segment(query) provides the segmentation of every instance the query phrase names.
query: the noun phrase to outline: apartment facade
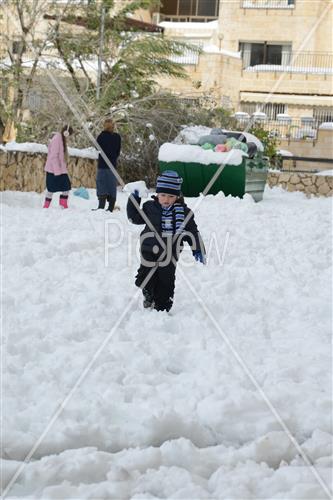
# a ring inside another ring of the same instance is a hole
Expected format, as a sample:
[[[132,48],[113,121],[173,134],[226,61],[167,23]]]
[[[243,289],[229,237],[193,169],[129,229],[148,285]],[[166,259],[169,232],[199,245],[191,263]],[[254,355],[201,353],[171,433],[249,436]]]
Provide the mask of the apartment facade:
[[[203,51],[198,57],[187,53],[180,62],[185,63],[190,77],[189,81],[162,80],[160,84],[188,95],[211,94],[222,105],[230,106],[234,111],[252,114],[257,111],[264,112],[270,120],[280,115],[288,115],[293,118],[315,119],[321,121],[333,121],[333,76],[332,4],[330,0],[203,0],[164,0],[159,12],[152,12],[151,20],[164,26],[165,36],[201,45]]]
[[[164,0],[159,10],[137,11],[135,17],[141,21],[156,23],[164,28],[164,36],[199,45],[203,52],[199,54],[188,51],[176,60],[185,64],[190,78],[186,80],[161,79],[160,84],[191,98],[202,95],[211,95],[218,103],[235,111],[251,114],[259,110],[265,113],[269,119],[274,119],[279,115],[288,115],[294,118],[314,118],[320,121],[333,121],[333,75],[332,4],[331,0]],[[13,54],[21,40],[15,37],[11,20],[4,17],[7,9],[0,10],[0,32],[13,37]],[[115,0],[115,10],[122,8],[127,0]],[[46,28],[47,22],[42,19],[38,30]],[[4,47],[0,45],[0,54],[5,58]]]

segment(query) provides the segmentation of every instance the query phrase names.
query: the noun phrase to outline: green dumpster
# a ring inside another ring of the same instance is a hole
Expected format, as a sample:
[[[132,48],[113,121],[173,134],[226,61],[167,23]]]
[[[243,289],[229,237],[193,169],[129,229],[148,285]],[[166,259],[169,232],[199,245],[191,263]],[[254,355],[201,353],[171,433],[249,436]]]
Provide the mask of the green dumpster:
[[[260,201],[262,200],[267,178],[269,165],[269,160],[265,157],[263,157],[262,153],[258,153],[253,159],[246,159],[245,162],[246,177],[245,184],[245,192],[251,195],[256,202]]]
[[[246,192],[251,194],[255,201],[261,201],[267,177],[268,165],[265,159],[260,154],[250,161],[246,156],[241,157],[239,153],[239,164],[225,165],[223,169],[215,181],[206,194],[217,194],[220,190],[227,196],[229,195],[242,198]],[[188,157],[192,160],[191,150],[184,148],[198,148],[198,146],[173,145],[172,154],[170,154],[171,148],[168,155],[163,154],[163,144],[160,149],[159,160],[159,169],[160,173],[166,170],[174,170],[183,178],[182,193],[188,197],[195,197],[202,193],[210,181],[221,165],[216,163],[188,162],[184,160],[184,153],[189,152]],[[228,153],[223,153],[225,157],[215,154],[219,158],[228,158]],[[209,152],[211,158],[215,158],[215,156]],[[203,157],[199,150],[199,156]]]
[[[196,197],[203,192],[209,182],[220,167],[220,165],[214,164],[205,165],[198,163],[168,162],[159,161],[159,169],[161,173],[166,170],[174,170],[183,178],[182,193],[188,197]],[[220,190],[226,195],[242,197],[245,191],[245,161],[243,160],[242,164],[238,166],[232,166],[226,165],[206,194],[217,194]]]

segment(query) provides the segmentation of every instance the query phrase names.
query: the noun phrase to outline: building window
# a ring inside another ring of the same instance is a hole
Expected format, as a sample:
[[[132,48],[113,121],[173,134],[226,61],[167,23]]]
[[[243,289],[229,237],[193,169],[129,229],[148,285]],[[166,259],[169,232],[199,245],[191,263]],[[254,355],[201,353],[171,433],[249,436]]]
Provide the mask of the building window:
[[[277,44],[273,42],[262,42],[260,43],[240,42],[240,50],[242,54],[243,64],[243,68],[261,65],[289,65],[291,58],[291,51],[292,47],[290,43],[284,44]]]
[[[169,0],[163,2],[163,7],[160,8],[161,13],[168,15],[178,15],[178,0]]]
[[[183,0],[180,2],[178,2],[178,9],[179,15],[185,15],[192,16],[196,14],[195,11],[195,2],[192,0]]]
[[[232,108],[232,102],[230,96],[223,95],[221,99],[221,104],[222,108],[231,110]]]
[[[208,17],[217,18],[219,11],[219,0],[164,0],[163,5],[160,9],[161,14],[168,16],[187,16],[188,18],[195,17]]]
[[[211,0],[200,0],[198,3],[197,10],[197,14],[200,16],[210,16],[214,17],[218,15],[218,1],[215,2]]]
[[[276,120],[278,114],[283,114],[287,112],[286,105],[278,103],[265,103],[267,104],[259,103],[241,103],[241,111],[245,112],[251,115],[257,111],[263,112],[267,115],[267,119],[272,120]]]

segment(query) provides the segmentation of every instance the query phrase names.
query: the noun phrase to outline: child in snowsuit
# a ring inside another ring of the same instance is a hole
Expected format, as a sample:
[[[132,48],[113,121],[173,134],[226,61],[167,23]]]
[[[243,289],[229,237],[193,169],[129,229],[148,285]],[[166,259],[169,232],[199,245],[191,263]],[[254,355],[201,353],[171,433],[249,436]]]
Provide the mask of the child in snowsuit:
[[[61,192],[59,200],[59,205],[63,208],[68,209],[68,196],[71,189],[71,183],[68,175],[67,166],[68,157],[67,144],[67,138],[73,134],[73,129],[68,124],[62,128],[61,132],[56,133],[53,137],[48,147],[48,151],[47,160],[45,165],[46,179],[46,194],[43,208],[49,208],[52,200],[53,193],[57,192]]]
[[[141,264],[137,274],[135,284],[142,288],[145,308],[153,307],[159,311],[168,311],[172,308],[175,285],[175,277],[176,265],[185,240],[192,247],[192,252],[196,260],[205,263],[205,251],[203,243],[195,222],[193,212],[186,206],[181,195],[181,186],[182,180],[175,171],[165,171],[157,178],[156,195],[153,199],[144,203],[142,209],[146,217],[138,211],[133,202],[132,196],[140,206],[141,199],[137,190],[128,198],[127,211],[128,219],[135,224],[147,224],[140,236]],[[151,222],[150,227],[147,223],[147,219]]]

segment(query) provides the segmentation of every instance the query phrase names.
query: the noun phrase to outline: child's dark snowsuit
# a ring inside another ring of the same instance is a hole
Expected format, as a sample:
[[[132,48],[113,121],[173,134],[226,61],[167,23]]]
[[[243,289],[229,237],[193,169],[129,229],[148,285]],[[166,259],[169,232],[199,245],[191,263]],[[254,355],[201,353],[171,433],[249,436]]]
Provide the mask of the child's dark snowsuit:
[[[140,236],[140,247],[142,262],[137,274],[135,283],[137,287],[142,287],[145,296],[150,296],[152,302],[154,302],[155,308],[160,311],[164,310],[169,311],[172,307],[175,285],[175,279],[176,263],[178,259],[177,248],[181,251],[183,247],[183,242],[186,241],[190,244],[192,251],[200,250],[204,255],[204,248],[203,243],[195,222],[193,214],[184,202],[176,204],[183,207],[184,217],[186,221],[189,213],[191,214],[184,228],[184,234],[181,233],[175,237],[174,236],[176,225],[175,210],[173,213],[173,234],[162,237],[162,207],[158,201],[157,197],[153,197],[153,200],[148,201],[143,204],[142,209],[155,229],[155,234],[150,227],[146,225]],[[135,224],[145,224],[145,221],[132,202],[131,197],[129,197],[127,207],[127,215],[129,220]],[[158,233],[169,250],[164,256],[163,254],[163,248],[155,235]],[[151,273],[149,281],[142,286],[149,273]],[[137,197],[138,204],[142,201]],[[173,238],[171,246],[171,238]],[[156,268],[153,273],[154,266]]]

